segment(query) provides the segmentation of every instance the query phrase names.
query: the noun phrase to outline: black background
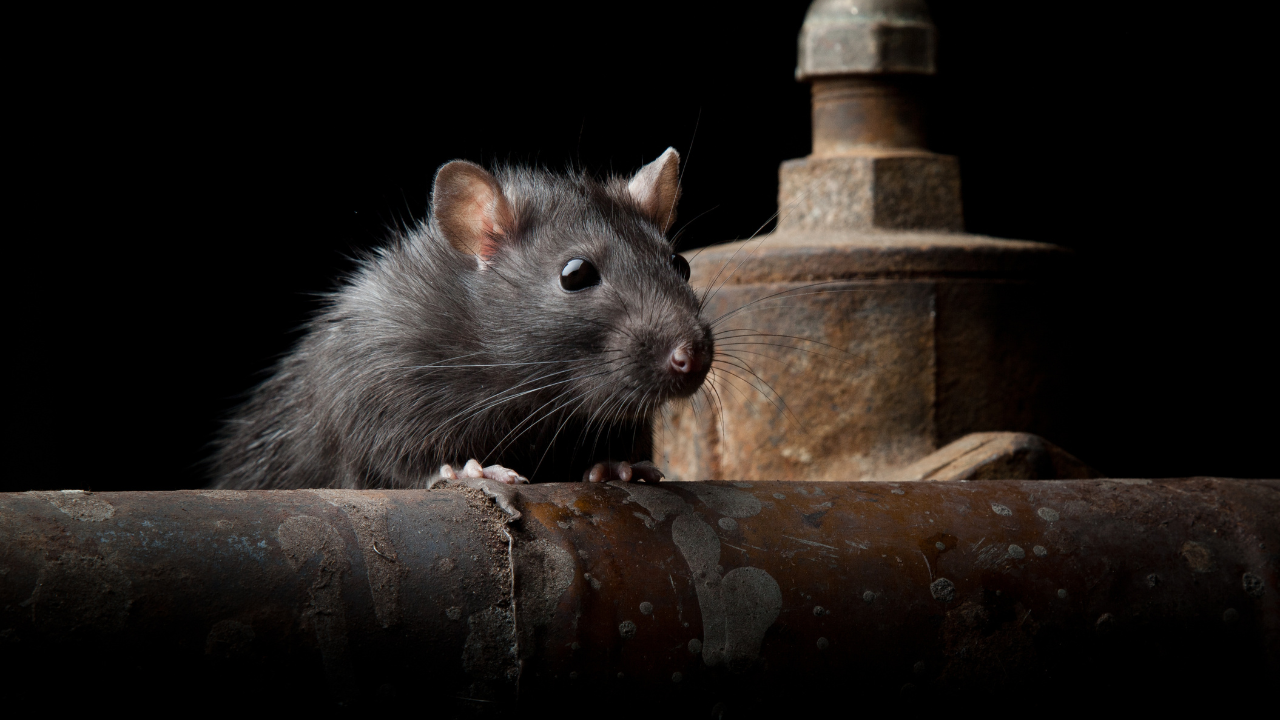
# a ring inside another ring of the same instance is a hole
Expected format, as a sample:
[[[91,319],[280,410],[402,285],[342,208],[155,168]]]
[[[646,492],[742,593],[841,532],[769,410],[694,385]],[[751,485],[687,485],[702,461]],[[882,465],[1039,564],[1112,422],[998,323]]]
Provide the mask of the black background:
[[[776,210],[777,164],[809,150],[808,87],[794,82],[795,41],[807,2],[762,5],[649,2],[539,8],[472,3],[402,15],[212,13],[31,19],[9,29],[25,47],[9,69],[10,171],[9,289],[11,328],[9,467],[0,490],[82,487],[103,490],[194,487],[204,483],[199,463],[219,421],[297,336],[294,331],[358,250],[378,244],[389,225],[423,218],[433,170],[452,158],[582,166],[599,173],[631,171],[673,144],[685,161],[684,248],[751,236]],[[1082,266],[1070,299],[1078,320],[1075,408],[1082,423],[1060,443],[1104,472],[1118,476],[1275,475],[1274,232],[1262,224],[1275,192],[1269,37],[1261,22],[1192,12],[1192,6],[933,2],[941,42],[932,98],[931,147],[960,157],[968,232],[1058,243],[1077,250]]]

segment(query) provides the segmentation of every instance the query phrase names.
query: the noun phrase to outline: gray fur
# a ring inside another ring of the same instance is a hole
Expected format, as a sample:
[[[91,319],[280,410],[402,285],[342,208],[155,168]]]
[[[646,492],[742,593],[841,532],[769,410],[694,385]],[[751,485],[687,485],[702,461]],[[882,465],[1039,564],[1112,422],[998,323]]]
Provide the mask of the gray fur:
[[[678,342],[691,342],[710,357],[712,338],[694,293],[670,264],[671,244],[629,196],[623,177],[601,182],[582,174],[558,175],[535,169],[505,169],[494,172],[515,215],[515,229],[485,269],[450,245],[433,219],[395,234],[389,244],[373,253],[327,300],[299,343],[226,425],[211,463],[216,488],[421,488],[443,463],[459,464],[471,457],[512,468],[534,480],[578,480],[584,468],[599,460],[645,460],[651,452],[652,418],[663,401],[695,393],[704,376],[679,382],[664,371],[666,354]],[[603,283],[588,291],[567,294],[559,285],[559,270],[574,257],[586,257],[598,266]]]

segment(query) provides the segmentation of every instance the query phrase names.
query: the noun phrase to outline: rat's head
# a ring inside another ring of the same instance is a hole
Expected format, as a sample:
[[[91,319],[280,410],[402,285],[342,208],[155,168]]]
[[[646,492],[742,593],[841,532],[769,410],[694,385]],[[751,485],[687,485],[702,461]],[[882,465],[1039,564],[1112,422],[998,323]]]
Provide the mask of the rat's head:
[[[688,284],[689,266],[664,236],[674,221],[679,192],[678,153],[672,148],[631,177],[600,182],[584,175],[556,175],[536,169],[510,169],[491,174],[471,163],[455,160],[437,172],[433,193],[432,223],[435,237],[446,239],[459,258],[469,259],[464,279],[474,304],[479,345],[503,370],[492,375],[505,385],[538,388],[528,399],[568,413],[618,419],[648,416],[665,400],[693,395],[702,384],[712,363],[713,347],[709,325],[701,316],[699,299]]]

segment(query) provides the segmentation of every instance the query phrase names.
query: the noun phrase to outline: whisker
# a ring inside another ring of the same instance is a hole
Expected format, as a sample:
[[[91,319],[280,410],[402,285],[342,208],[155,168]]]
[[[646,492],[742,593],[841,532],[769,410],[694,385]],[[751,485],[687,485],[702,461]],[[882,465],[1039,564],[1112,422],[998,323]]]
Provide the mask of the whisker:
[[[719,420],[720,432],[717,442],[717,453],[723,454],[727,441],[727,433],[724,423],[725,414],[723,401],[720,396],[718,387],[716,385],[717,382],[725,382],[721,377],[718,369],[712,368],[713,382],[709,387],[714,397],[715,404],[713,410]]]
[[[739,394],[750,409],[755,413],[759,413],[759,411],[746,394],[726,379],[724,386]],[[732,372],[722,368],[721,367],[720,372],[730,375],[742,382],[751,386],[749,382]],[[723,414],[721,418],[723,432]],[[758,389],[753,387],[758,393]],[[759,393],[763,396],[765,394]]]
[[[765,346],[782,348],[806,353],[844,364],[862,371],[866,369],[864,365],[859,365],[849,361],[812,350],[806,348],[778,343],[752,342],[737,342],[733,343],[726,343],[718,345],[717,349],[724,347]],[[850,354],[854,357],[874,365],[875,363],[859,356],[855,354]]]
[[[847,279],[834,279],[804,285],[777,292],[754,300],[723,314],[710,322],[713,326],[725,320],[731,316],[764,301],[785,296],[794,297],[815,294],[837,294],[864,290],[864,288],[851,288],[840,290],[828,290],[812,293],[802,293],[795,295],[790,295],[799,291],[832,284],[839,284],[851,282]]]
[[[687,222],[675,233],[670,241],[673,249],[676,248],[679,240],[692,224],[702,217],[719,208],[721,205],[716,205],[702,212]],[[699,248],[698,251],[700,253],[703,248]]]
[[[753,388],[772,403],[780,412],[790,416],[793,421],[800,427],[802,431],[807,432],[798,418],[786,405],[785,401],[777,391],[766,381],[757,374],[750,366],[735,358],[736,363],[724,363],[743,370],[751,375],[758,381],[768,388],[773,395],[773,397],[762,391],[756,386],[752,385]],[[726,362],[720,359],[719,362]],[[777,398],[776,402],[773,398]],[[734,374],[730,371],[725,371]]]
[[[765,333],[752,330],[750,335],[733,336],[727,339],[738,341],[748,337],[778,338],[796,340],[820,345],[842,354],[860,359],[864,362],[872,364],[881,369],[887,369],[865,356],[850,352],[830,344],[808,338],[775,333]],[[780,345],[782,347],[789,347],[793,349],[820,354],[800,347]],[[733,343],[723,343],[730,347]],[[754,343],[764,345],[770,343]]]
[[[588,418],[580,437],[578,446],[575,446],[575,451],[585,441],[585,437],[589,434],[591,426],[598,416],[601,421],[601,426],[599,431],[593,444],[591,453],[594,455],[599,439],[599,434],[605,429],[605,419],[607,415],[600,415],[616,400],[618,391],[614,389],[597,407]],[[618,369],[623,370],[634,365],[639,365],[638,361],[633,359],[627,364]]]
[[[480,413],[502,404],[523,396],[580,379],[584,379],[601,375],[608,374],[607,372],[601,372],[577,378],[572,377],[570,378],[541,386],[507,397],[490,402],[496,397],[500,398],[504,394],[515,388],[509,388],[500,392],[495,396],[491,396],[478,402],[456,414],[444,423],[439,427],[446,427],[476,405],[479,404],[489,403],[478,409],[459,422],[466,422],[477,416]],[[428,436],[428,440],[437,436],[434,432]],[[551,374],[561,374],[564,372],[572,372],[572,370],[566,370]],[[528,421],[528,416],[522,423]],[[490,455],[486,455],[486,460]]]
[[[562,399],[562,396],[554,396],[553,398],[534,410],[518,423],[500,440],[495,448],[485,455],[486,459],[493,455],[501,456],[501,452],[512,442],[520,437],[518,433],[513,439],[512,434],[527,424],[529,429],[533,428],[559,410],[578,399],[572,396],[556,407],[534,420],[530,422],[543,408]],[[608,372],[585,376],[590,377],[611,374]]]
[[[712,279],[708,287],[709,294],[704,294],[700,304],[701,308],[706,305],[719,289],[716,284],[723,272],[742,250],[748,246],[766,226],[778,216],[778,211],[775,211],[742,245],[737,248]],[[769,236],[765,235],[757,244],[757,248]],[[739,268],[735,268],[726,278],[726,282],[732,275]]]
[[[531,475],[536,475],[536,474],[549,451],[560,433],[564,428],[572,417],[572,410],[564,415],[565,416],[559,424],[550,441],[547,442],[543,452]],[[585,396],[580,399],[577,407],[586,402],[587,397]]]
[[[793,364],[781,359],[764,353],[747,350],[735,350],[734,353],[744,353],[772,360],[781,364],[787,369],[791,369]],[[730,357],[737,357],[733,353],[727,352],[722,352],[723,355]]]
[[[549,405],[559,401],[563,398],[557,395],[525,416],[525,418],[515,425],[487,451],[482,460],[482,464],[493,456],[501,457],[501,451],[505,449],[508,443],[508,437],[513,442],[523,435],[524,430],[521,430],[536,414]],[[529,424],[525,430],[531,429],[537,422]],[[550,411],[554,412],[559,406]]]
[[[626,402],[635,392],[634,388],[625,398],[620,398],[617,390],[610,393],[593,415],[599,414],[599,425],[592,443],[591,456],[595,458],[601,435],[605,432],[609,425],[615,418],[618,410],[626,406]],[[584,437],[589,431],[589,424],[583,432]]]
[[[699,307],[705,307],[715,295],[742,266],[770,235],[763,236],[749,252],[724,279],[720,286],[716,288],[716,281],[724,270],[743,249],[748,247],[752,241],[766,226],[780,215],[783,208],[779,208],[756,230],[748,240],[744,242],[724,264],[710,283],[710,287],[715,289],[704,295]],[[808,191],[806,191],[792,201],[787,210],[787,217],[797,207],[800,201],[804,198]]]

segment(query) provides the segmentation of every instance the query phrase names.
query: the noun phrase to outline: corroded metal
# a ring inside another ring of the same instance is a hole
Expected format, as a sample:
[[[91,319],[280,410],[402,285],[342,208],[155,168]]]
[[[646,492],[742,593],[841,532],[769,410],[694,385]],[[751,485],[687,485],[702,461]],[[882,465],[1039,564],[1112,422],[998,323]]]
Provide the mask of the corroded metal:
[[[814,154],[824,156],[854,152],[863,148],[908,148],[923,149],[925,145],[923,114],[914,84],[899,79],[889,80],[876,77],[849,76],[814,81],[812,88],[812,141]]]
[[[1099,478],[1103,475],[1060,448],[1033,434],[1006,432],[987,432],[970,434],[909,465],[892,472],[883,479],[887,481],[962,481],[1015,479],[1038,480],[1085,479]]]
[[[999,430],[1031,431],[1053,440],[1061,392],[1055,268],[1066,253],[1050,245],[971,236],[916,233],[855,235],[780,232],[764,238],[708,248],[692,261],[694,286],[708,289],[707,314],[716,321],[718,359],[709,378],[708,399],[669,409],[658,431],[655,457],[669,477],[682,479],[877,480],[972,432]]]
[[[936,31],[924,0],[815,0],[807,12],[798,39],[797,79],[807,81],[823,77],[853,74],[931,74],[935,73]]]
[[[928,151],[921,99],[933,68],[934,33],[925,2],[816,0],[800,33],[798,78],[812,83],[813,152],[780,164],[777,227],[773,234],[707,248],[690,259],[693,284],[708,296],[707,312],[716,321],[718,357],[707,402],[673,409],[666,417],[655,453],[669,477],[688,479],[828,480],[881,479],[968,433],[991,431],[1033,432],[1060,442],[1065,410],[1062,322],[1066,250],[1050,245],[965,234],[958,158]]]
[[[438,696],[442,705],[514,700],[513,614],[507,541],[501,515],[480,492],[210,491],[112,493],[42,492],[0,495],[0,647],[9,687],[60,693],[61,684],[74,681],[77,695],[61,702],[91,701],[97,691],[135,688],[128,703],[135,708],[163,698],[202,698],[201,706],[253,701],[260,694],[300,707],[359,704],[387,694],[390,689],[412,687]]]
[[[678,716],[825,705],[856,695],[861,708],[901,702],[903,694],[934,703],[972,696],[1093,698],[1106,693],[1210,692],[1216,681],[1249,688],[1280,671],[1280,623],[1276,548],[1280,546],[1280,482],[1189,479],[995,482],[550,484],[518,488],[483,486],[507,511],[501,514],[473,487],[425,491],[275,491],[88,494],[30,493],[0,496],[0,647],[17,687],[37,688],[65,682],[52,668],[93,666],[75,679],[84,693],[144,679],[153,694],[248,686],[282,704],[428,704],[439,714],[611,706],[611,715],[656,708]],[[206,699],[205,704],[235,704],[231,693]],[[1202,686],[1179,687],[1188,676]]]
[[[899,230],[963,231],[959,168],[956,158],[927,151],[922,98],[928,76],[934,73],[935,32],[925,4],[916,0],[816,0],[811,6],[800,31],[797,78],[812,84],[812,152],[808,157],[787,161],[779,167],[779,230],[834,231]]]

